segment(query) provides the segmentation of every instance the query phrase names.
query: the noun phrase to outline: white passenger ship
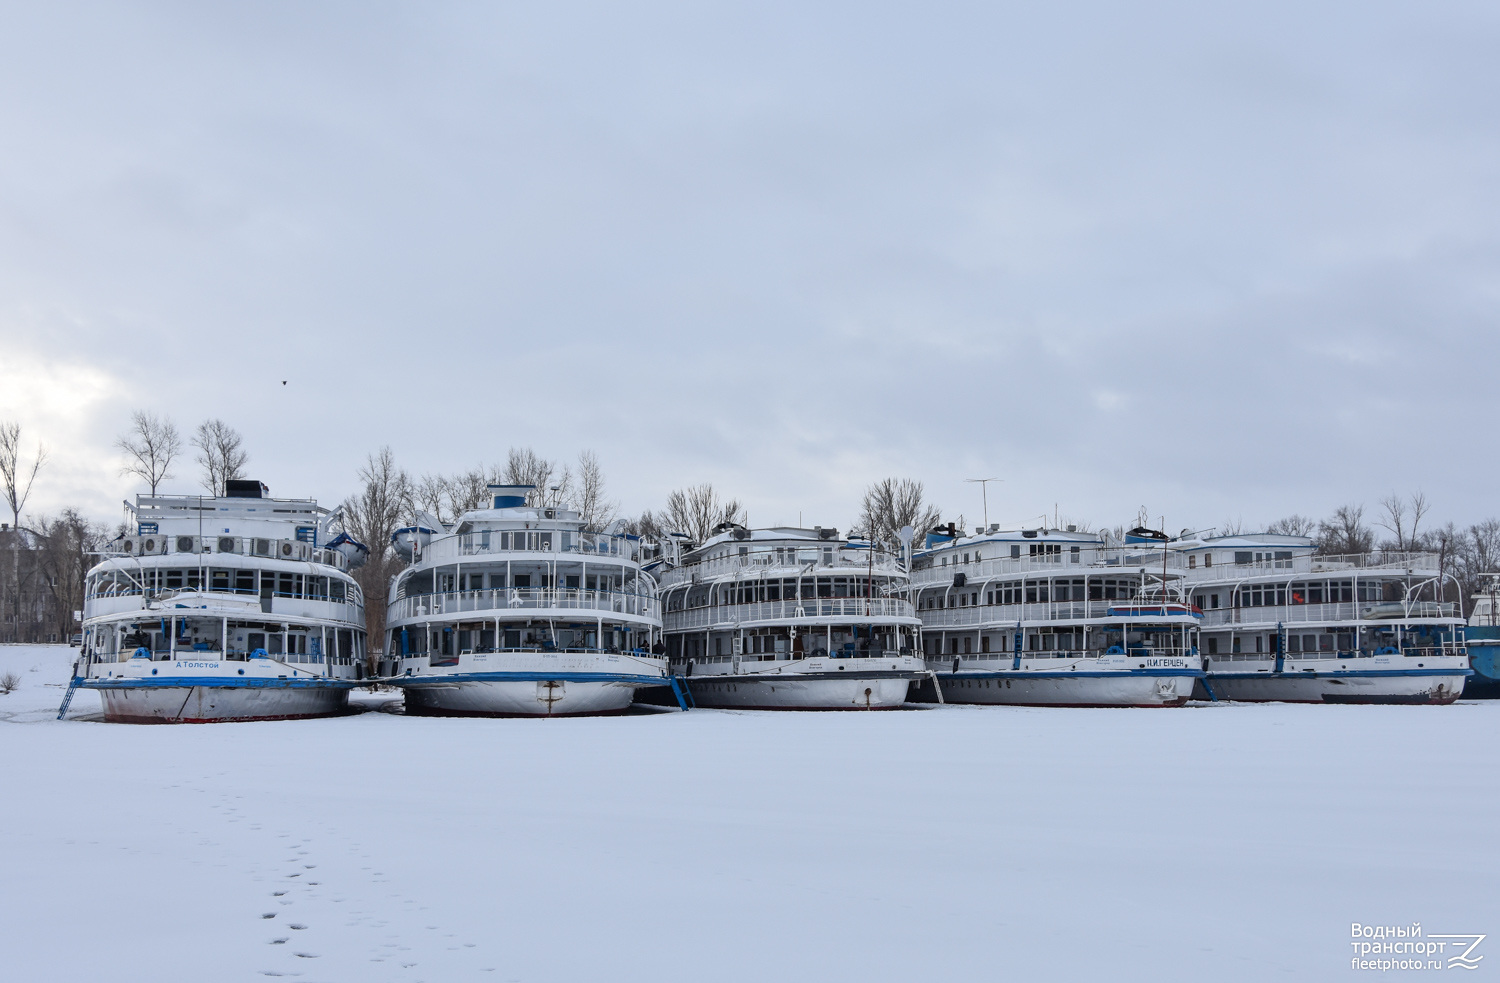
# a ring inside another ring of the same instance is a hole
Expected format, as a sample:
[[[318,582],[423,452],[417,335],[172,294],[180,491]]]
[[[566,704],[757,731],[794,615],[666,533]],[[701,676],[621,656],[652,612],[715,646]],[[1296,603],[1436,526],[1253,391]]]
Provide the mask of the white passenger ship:
[[[1207,672],[1206,685],[1217,698],[1233,700],[1350,703],[1450,703],[1459,696],[1471,671],[1464,645],[1463,622],[1456,604],[1439,602],[1439,560],[1434,554],[1378,552],[1347,556],[1319,555],[1312,539],[1296,536],[1256,534],[1176,540],[1170,547],[1184,557],[1193,603],[1203,611],[1202,644]]]
[[[935,530],[913,562],[912,591],[924,628],[925,655],[944,702],[1046,706],[1178,706],[1188,701],[1203,672],[1197,646],[1198,618],[1181,594],[1179,563],[1159,546],[1146,542],[1127,548],[1110,548],[1095,534],[1046,528],[1001,531],[996,525],[960,539],[951,524],[945,532]]]
[[[109,554],[87,574],[82,650],[74,685],[100,691],[105,720],[121,722],[200,722],[305,718],[345,711],[350,690],[361,676],[365,650],[364,609],[359,587],[346,571],[369,552],[345,535],[328,542],[332,515],[312,500],[268,498],[261,482],[230,480],[225,497],[140,496],[132,510],[137,531],[112,543]]]
[[[902,562],[865,542],[840,538],[834,528],[776,528],[752,530],[726,523],[705,543],[667,561],[661,579],[666,647],[673,669],[697,706],[764,709],[883,709],[905,703],[910,682],[925,672],[916,648],[920,625],[906,596],[907,574]]]
[[[556,716],[623,712],[639,687],[664,685],[667,665],[659,652],[661,623],[653,578],[642,569],[642,542],[632,535],[586,532],[580,512],[525,504],[532,486],[490,485],[491,507],[465,513],[449,526],[428,515],[395,535],[396,550],[412,562],[392,584],[387,621],[390,682],[404,689],[406,713],[481,716]]]

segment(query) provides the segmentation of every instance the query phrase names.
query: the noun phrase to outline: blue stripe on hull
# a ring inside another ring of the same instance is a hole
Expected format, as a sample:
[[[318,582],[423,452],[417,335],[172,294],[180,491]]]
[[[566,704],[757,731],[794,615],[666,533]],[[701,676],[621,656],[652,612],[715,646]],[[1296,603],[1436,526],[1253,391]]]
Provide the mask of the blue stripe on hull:
[[[1267,672],[1210,672],[1207,677],[1210,682],[1219,679],[1300,679],[1358,677],[1437,676],[1473,676],[1473,670],[1465,668],[1431,669],[1373,670],[1334,670]]]
[[[987,678],[1006,679],[1091,678],[1111,678],[1184,676],[1202,679],[1206,674],[1201,670],[1177,668],[1163,668],[1150,670],[1081,671],[1033,670],[1012,670],[937,672],[938,679],[983,679]]]
[[[353,680],[322,677],[301,679],[297,678],[275,679],[259,678],[166,677],[89,679],[80,683],[80,687],[100,690],[115,689],[184,688],[198,687],[211,689],[220,688],[234,689],[239,688],[336,688],[351,689],[358,684]]]
[[[383,683],[400,686],[419,686],[423,684],[440,684],[464,682],[514,682],[537,681],[594,682],[620,682],[644,686],[667,686],[667,677],[650,675],[569,671],[544,672],[524,671],[505,672],[504,671],[477,673],[431,674],[390,677],[378,681]]]

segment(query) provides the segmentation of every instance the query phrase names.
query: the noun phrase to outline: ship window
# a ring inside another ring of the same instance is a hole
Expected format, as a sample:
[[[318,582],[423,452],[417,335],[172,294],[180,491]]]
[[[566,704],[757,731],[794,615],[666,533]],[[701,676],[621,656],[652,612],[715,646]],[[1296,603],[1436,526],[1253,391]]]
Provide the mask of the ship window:
[[[1236,551],[1234,555],[1234,563],[1237,565],[1251,565],[1253,562],[1253,553],[1249,551]]]
[[[1189,555],[1188,560],[1188,565],[1189,569],[1196,569],[1196,555]]]
[[[181,589],[183,582],[183,570],[166,570],[166,583],[165,585],[167,589]]]
[[[210,589],[217,592],[228,592],[230,589],[230,572],[226,569],[215,569],[211,571],[210,580]]]
[[[1212,567],[1213,563],[1213,554],[1211,553],[1205,553],[1204,558],[1204,567]]]
[[[1213,655],[1218,654],[1218,641],[1217,637],[1209,637],[1207,640],[1207,648],[1208,654]]]
[[[1012,559],[1020,559],[1020,544],[1012,545],[1010,549],[1010,555]]]

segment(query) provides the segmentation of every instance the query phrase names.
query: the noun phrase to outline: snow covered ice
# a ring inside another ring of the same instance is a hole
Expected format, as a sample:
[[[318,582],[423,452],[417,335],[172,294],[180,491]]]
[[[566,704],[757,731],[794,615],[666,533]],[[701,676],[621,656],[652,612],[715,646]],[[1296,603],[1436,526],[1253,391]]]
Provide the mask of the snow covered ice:
[[[98,694],[80,690],[66,721],[53,721],[75,650],[57,646],[0,646],[0,671],[17,673],[21,687],[0,699],[3,973],[8,980],[251,980],[280,975],[310,980],[773,980],[782,979],[1253,980],[1381,977],[1350,970],[1350,924],[1421,925],[1428,932],[1500,932],[1494,744],[1500,704],[1464,702],[1448,707],[1204,705],[1158,710],[957,708],[871,713],[659,712],[612,718],[533,720],[409,718],[378,712],[331,720],[156,727],[94,723]],[[1479,974],[1496,973],[1500,952],[1485,942]]]

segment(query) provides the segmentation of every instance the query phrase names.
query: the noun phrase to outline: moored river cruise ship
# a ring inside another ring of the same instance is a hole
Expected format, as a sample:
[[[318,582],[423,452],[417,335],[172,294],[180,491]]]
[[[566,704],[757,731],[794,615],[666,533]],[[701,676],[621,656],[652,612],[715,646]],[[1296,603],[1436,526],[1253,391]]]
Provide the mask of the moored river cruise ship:
[[[304,718],[343,713],[365,659],[364,609],[360,589],[346,570],[363,561],[368,549],[343,535],[330,537],[331,514],[311,500],[269,498],[259,481],[229,480],[225,496],[140,496],[131,509],[136,531],[113,542],[104,559],[87,573],[81,656],[73,685],[99,691],[107,721],[172,723]]]
[[[952,526],[932,532],[913,562],[912,594],[924,626],[925,658],[940,694],[924,686],[919,695],[952,703],[1102,707],[1162,707],[1186,704],[1203,672],[1197,648],[1198,616],[1181,594],[1180,560],[1165,553],[1159,538],[1149,537],[1123,548],[1108,548],[1101,536],[1072,529],[977,529],[975,535],[959,538]]]
[[[1471,671],[1464,643],[1464,623],[1456,604],[1440,601],[1442,572],[1435,554],[1380,551],[1348,556],[1318,554],[1313,540],[1298,535],[1255,534],[1175,539],[1170,549],[1184,558],[1193,603],[1203,611],[1202,643],[1208,688],[1217,698],[1230,700],[1347,703],[1450,703],[1458,698]]]
[[[666,646],[673,670],[698,706],[753,709],[889,709],[905,704],[910,683],[925,671],[916,648],[920,625],[906,596],[907,572],[899,559],[860,540],[843,538],[831,527],[750,529],[726,523],[701,545],[667,561],[660,576]]]
[[[666,684],[666,661],[659,653],[661,623],[654,579],[642,569],[643,544],[635,535],[587,531],[579,511],[526,504],[532,486],[490,485],[490,508],[469,511],[447,525],[428,515],[393,536],[397,551],[412,562],[392,583],[386,620],[389,682],[404,689],[406,713],[481,716],[559,716],[616,713],[627,710],[639,688]]]

